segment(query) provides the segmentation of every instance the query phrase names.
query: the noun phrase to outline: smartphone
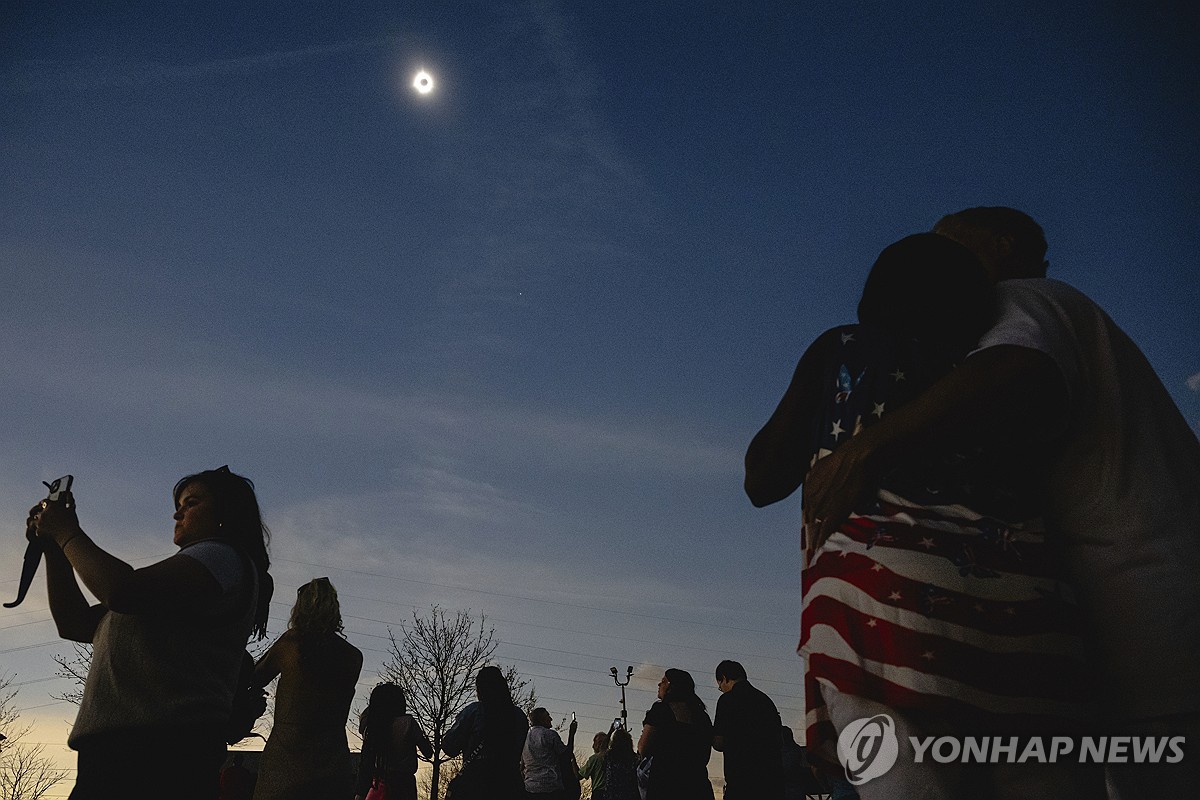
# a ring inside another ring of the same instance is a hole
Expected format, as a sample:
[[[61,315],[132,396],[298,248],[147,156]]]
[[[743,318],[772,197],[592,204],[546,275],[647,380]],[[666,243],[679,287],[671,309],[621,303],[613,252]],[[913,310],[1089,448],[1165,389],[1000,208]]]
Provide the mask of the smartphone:
[[[58,503],[58,501],[65,493],[67,501],[71,499],[71,485],[74,481],[74,475],[65,475],[55,479],[51,482],[42,481],[46,486],[50,492],[42,502],[43,510],[47,503]]]
[[[49,490],[49,493],[46,499],[49,502],[54,502],[58,500],[62,494],[69,493],[73,482],[73,476],[69,474],[56,479],[50,483],[45,483]]]
[[[577,721],[576,717],[576,713],[572,710],[571,715],[572,721],[573,723]]]
[[[22,603],[31,585],[43,555],[42,543],[36,537],[34,528],[30,527],[26,531],[26,537],[28,541],[19,582],[17,599],[10,603],[3,603],[4,608],[14,608]],[[43,482],[49,490],[48,496],[41,504],[44,509],[49,502],[56,502],[66,493],[69,497],[69,493],[74,477],[68,474],[50,483]]]

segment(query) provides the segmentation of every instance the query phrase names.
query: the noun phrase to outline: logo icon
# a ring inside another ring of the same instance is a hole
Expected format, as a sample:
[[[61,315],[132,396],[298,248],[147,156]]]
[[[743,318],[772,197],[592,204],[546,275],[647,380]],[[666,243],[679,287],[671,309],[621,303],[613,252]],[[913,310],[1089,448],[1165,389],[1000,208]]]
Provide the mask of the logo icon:
[[[847,779],[853,786],[861,785],[888,772],[897,760],[899,750],[895,724],[892,718],[884,713],[868,718],[864,718],[853,721],[842,730],[838,738],[837,747],[838,758],[844,767]]]

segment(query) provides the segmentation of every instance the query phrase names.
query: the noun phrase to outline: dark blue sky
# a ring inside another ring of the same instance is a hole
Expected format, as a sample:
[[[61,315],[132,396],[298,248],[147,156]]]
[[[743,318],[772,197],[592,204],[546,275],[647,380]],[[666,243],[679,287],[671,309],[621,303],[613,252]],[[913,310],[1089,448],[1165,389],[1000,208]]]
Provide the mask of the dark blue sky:
[[[555,715],[588,708],[589,726],[610,715],[609,658],[639,665],[639,716],[664,665],[693,668],[703,689],[719,657],[740,655],[784,707],[802,708],[794,643],[798,605],[797,502],[755,512],[740,493],[741,451],[776,403],[802,350],[822,329],[851,319],[865,272],[883,246],[963,206],[1003,204],[1025,209],[1045,226],[1052,274],[1090,293],[1138,341],[1193,426],[1200,422],[1196,254],[1200,196],[1197,17],[1186,4],[1024,3],[500,3],[145,3],[15,3],[0,12],[0,265],[4,288],[0,500],[13,511],[3,562],[17,558],[19,520],[43,480],[73,470],[86,529],[125,558],[168,553],[169,486],[183,473],[227,463],[257,480],[275,540],[280,587],[328,574],[349,598],[351,642],[377,648],[382,625],[431,602],[492,612],[511,661],[532,674]],[[40,593],[15,629],[0,620],[0,650],[40,644],[3,660],[25,680],[50,675],[53,632]],[[59,688],[51,680],[22,689],[22,704],[34,707]],[[434,75],[436,91],[422,98],[408,85],[420,67]],[[57,728],[70,709],[40,709]]]

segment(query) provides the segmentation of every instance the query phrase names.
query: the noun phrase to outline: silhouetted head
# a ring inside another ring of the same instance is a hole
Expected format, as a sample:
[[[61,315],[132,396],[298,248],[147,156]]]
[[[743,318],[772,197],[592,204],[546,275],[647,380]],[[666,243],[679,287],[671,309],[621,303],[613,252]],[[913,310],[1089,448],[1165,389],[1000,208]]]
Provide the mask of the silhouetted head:
[[[210,534],[202,537],[227,542],[243,552],[254,564],[259,576],[258,600],[253,631],[260,640],[266,634],[267,614],[274,585],[268,573],[270,562],[267,548],[271,534],[263,522],[252,480],[231,472],[227,466],[185,476],[174,485],[173,494],[176,510],[176,541],[183,537],[183,546],[199,540],[200,530],[187,530],[189,512],[186,505],[197,499],[208,505],[206,513],[212,526]],[[186,530],[180,530],[181,523]]]
[[[291,612],[288,628],[304,635],[311,634],[320,635],[338,633],[344,629],[337,592],[327,577],[313,579],[299,588],[296,601]]]
[[[553,724],[552,719],[546,708],[538,707],[530,711],[528,715],[531,725],[539,727],[551,728]]]
[[[371,742],[370,751],[374,757],[373,769],[377,772],[387,769],[388,757],[392,753],[391,742],[394,720],[406,713],[405,695],[401,687],[393,683],[381,683],[372,690],[361,729],[365,741]]]
[[[633,744],[631,734],[623,728],[618,728],[612,732],[607,753],[609,758],[622,763],[632,763],[634,757],[633,748]]]
[[[609,746],[610,737],[608,733],[598,732],[593,736],[593,751],[596,753],[603,753],[607,751]]]
[[[964,351],[976,342],[988,325],[992,307],[991,284],[978,258],[966,247],[946,237],[931,232],[907,236],[884,249],[872,267],[865,283],[858,309],[859,322],[904,339],[915,339],[955,351]]]
[[[389,723],[393,719],[406,713],[406,698],[403,689],[395,683],[386,682],[378,685],[372,690],[368,704],[368,721],[378,718]]]
[[[1049,263],[1045,258],[1047,243],[1043,229],[1033,218],[1023,212],[1009,207],[998,206],[969,208],[941,218],[933,228],[933,232],[950,238],[971,249],[983,264],[993,282],[1015,278],[1045,278]]]
[[[715,677],[718,682],[724,679],[733,680],[743,680],[747,679],[747,674],[745,668],[737,661],[726,659],[718,664],[715,671]]]
[[[476,676],[476,690],[479,700],[486,704],[499,703],[511,705],[513,704],[509,685],[502,671],[497,666],[485,666],[480,669]]]
[[[692,705],[696,705],[701,709],[706,708],[695,692],[695,684],[691,675],[686,671],[674,668],[670,668],[665,671],[663,680],[659,684],[659,697],[666,702],[684,702]]]

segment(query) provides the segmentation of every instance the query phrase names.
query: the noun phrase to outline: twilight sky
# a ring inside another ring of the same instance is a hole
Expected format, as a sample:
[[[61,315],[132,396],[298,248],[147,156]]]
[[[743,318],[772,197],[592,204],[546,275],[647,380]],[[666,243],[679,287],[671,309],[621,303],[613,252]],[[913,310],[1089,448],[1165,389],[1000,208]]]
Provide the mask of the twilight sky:
[[[367,653],[360,693],[373,686],[387,628],[432,603],[487,613],[503,642],[498,655],[528,675],[554,717],[580,715],[582,744],[620,710],[608,667],[635,665],[629,718],[639,724],[665,665],[690,669],[711,709],[717,698],[711,670],[723,656],[740,659],[794,728],[803,728],[798,634],[798,498],[758,512],[740,491],[743,448],[774,407],[803,348],[824,328],[851,320],[865,273],[882,247],[964,206],[1005,204],[1028,210],[1048,231],[1052,274],[1094,297],[1138,341],[1193,427],[1200,428],[1199,323],[1200,122],[1196,12],[1174,0],[1123,8],[1111,3],[737,3],[209,3],[11,2],[0,13],[0,381],[5,404],[0,434],[0,595],[15,595],[24,511],[42,495],[40,481],[72,471],[83,526],[102,546],[140,566],[171,553],[170,486],[183,474],[225,464],[255,480],[273,539],[277,596],[271,636],[282,632],[296,585],[327,574],[342,594],[349,639]],[[55,636],[40,579],[22,608],[0,614],[0,668],[21,685],[17,705],[61,758],[72,706],[53,703]],[[409,84],[423,67],[436,89],[422,97]]]

